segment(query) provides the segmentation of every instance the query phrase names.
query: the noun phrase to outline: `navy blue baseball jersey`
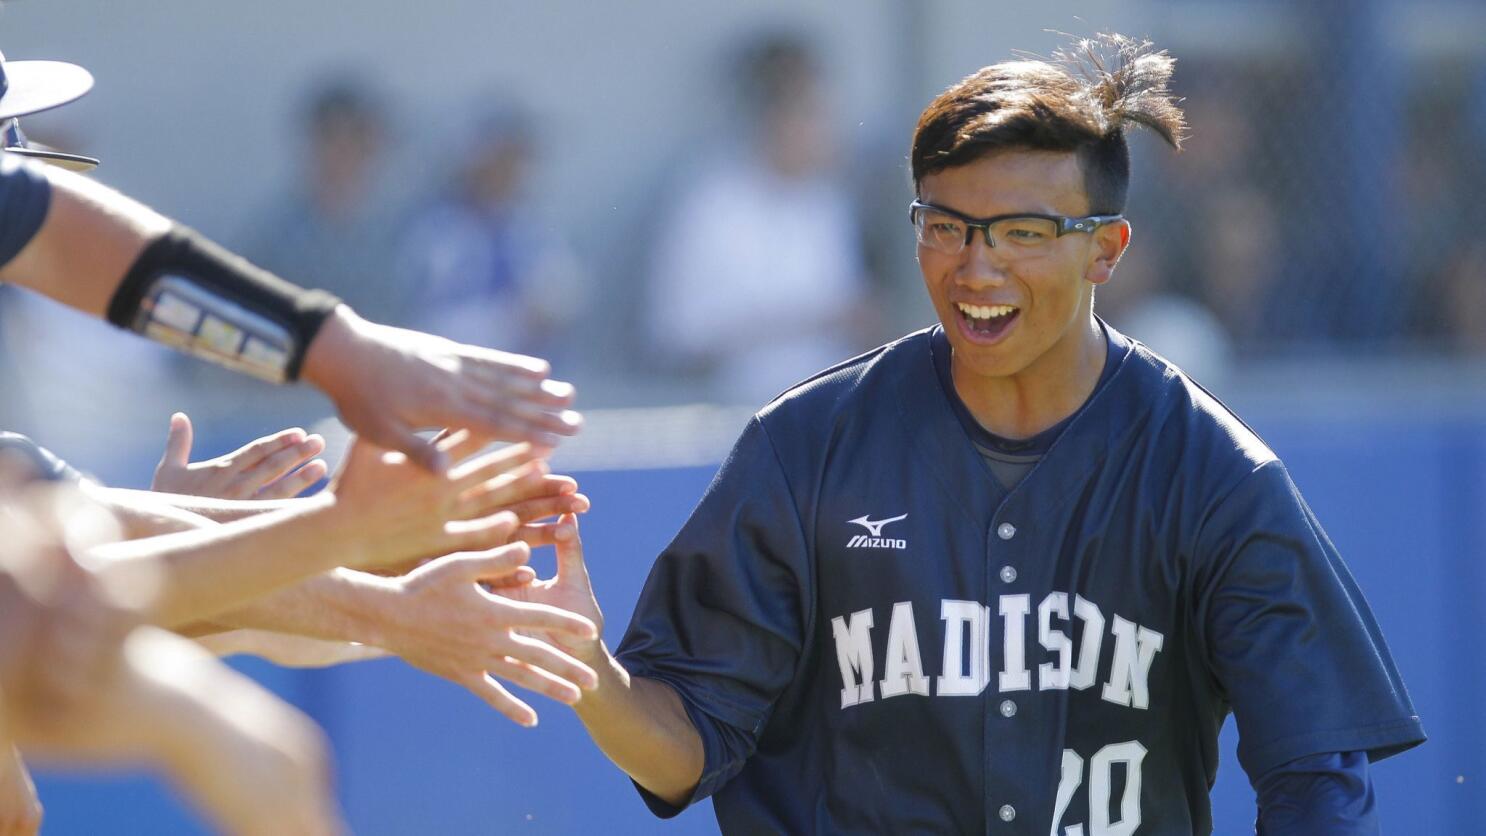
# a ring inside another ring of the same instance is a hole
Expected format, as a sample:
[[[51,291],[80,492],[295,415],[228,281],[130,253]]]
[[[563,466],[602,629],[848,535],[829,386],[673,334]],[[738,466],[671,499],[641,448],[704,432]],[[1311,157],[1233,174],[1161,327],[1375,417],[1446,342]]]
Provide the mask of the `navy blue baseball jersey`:
[[[1357,751],[1380,758],[1422,742],[1422,729],[1370,609],[1275,453],[1213,397],[1140,344],[1122,339],[1105,382],[1027,473],[1009,489],[993,475],[958,420],[934,368],[935,326],[824,372],[778,398],[753,418],[693,514],[653,568],[617,657],[630,671],[674,686],[703,741],[706,765],[692,801],[711,795],[725,832],[1115,834],[1209,833],[1219,728],[1231,712],[1239,725],[1241,763],[1251,777],[1312,753]],[[677,810],[645,794],[660,816]]]
[[[10,262],[39,231],[50,205],[51,187],[37,165],[28,163],[17,155],[0,152],[0,266]]]

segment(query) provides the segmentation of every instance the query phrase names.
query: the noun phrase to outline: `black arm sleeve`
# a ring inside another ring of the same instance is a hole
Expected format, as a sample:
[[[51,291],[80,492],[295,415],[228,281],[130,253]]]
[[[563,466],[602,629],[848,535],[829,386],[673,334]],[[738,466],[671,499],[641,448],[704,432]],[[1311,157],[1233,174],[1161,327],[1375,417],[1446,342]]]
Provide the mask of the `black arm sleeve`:
[[[189,228],[177,226],[146,247],[122,280],[108,306],[107,320],[118,327],[135,331],[198,356],[274,380],[297,380],[307,347],[340,300],[327,292],[300,288],[209,241]]]

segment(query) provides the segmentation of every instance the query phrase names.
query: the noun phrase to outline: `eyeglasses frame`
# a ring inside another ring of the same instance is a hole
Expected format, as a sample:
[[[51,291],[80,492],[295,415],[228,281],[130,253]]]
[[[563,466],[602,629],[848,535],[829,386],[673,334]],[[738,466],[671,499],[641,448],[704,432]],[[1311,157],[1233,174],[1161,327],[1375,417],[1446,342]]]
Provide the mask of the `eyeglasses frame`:
[[[966,224],[966,236],[959,249],[954,252],[959,253],[969,246],[975,230],[980,229],[988,246],[993,249],[998,246],[990,233],[990,226],[1001,221],[1024,218],[1047,220],[1055,223],[1058,237],[1077,232],[1092,232],[1106,225],[1124,220],[1123,214],[1097,215],[1078,217],[1026,212],[1007,214],[981,218],[974,218],[954,210],[928,203],[915,199],[909,206],[909,220],[917,230],[916,214],[921,211],[934,211],[948,215]]]

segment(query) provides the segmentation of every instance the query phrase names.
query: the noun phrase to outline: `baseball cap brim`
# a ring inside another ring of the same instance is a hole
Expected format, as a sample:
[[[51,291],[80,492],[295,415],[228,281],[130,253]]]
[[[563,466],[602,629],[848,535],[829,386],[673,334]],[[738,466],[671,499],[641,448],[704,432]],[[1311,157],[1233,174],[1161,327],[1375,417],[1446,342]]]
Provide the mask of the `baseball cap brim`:
[[[19,155],[44,162],[72,172],[84,172],[91,171],[101,163],[98,159],[82,155],[66,153],[46,148],[33,147],[16,147],[4,148],[5,152]]]
[[[3,70],[9,86],[0,97],[0,120],[49,110],[75,100],[88,92],[94,84],[93,76],[81,66],[65,62],[41,60],[5,61]]]

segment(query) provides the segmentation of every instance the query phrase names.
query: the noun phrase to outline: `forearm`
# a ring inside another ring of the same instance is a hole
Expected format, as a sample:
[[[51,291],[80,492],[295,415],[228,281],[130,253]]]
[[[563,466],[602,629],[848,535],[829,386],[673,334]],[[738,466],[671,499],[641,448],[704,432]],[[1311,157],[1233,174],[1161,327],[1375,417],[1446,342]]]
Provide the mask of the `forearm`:
[[[352,570],[336,569],[265,596],[214,618],[213,622],[230,627],[264,630],[335,642],[355,642],[379,646],[384,640],[387,611],[396,593],[396,581]]]
[[[367,645],[338,641],[328,641],[264,630],[237,629],[196,639],[198,643],[219,657],[240,654],[251,654],[270,661],[282,667],[307,668],[320,668],[351,662],[386,657],[386,651]]]
[[[153,610],[154,619],[166,627],[211,617],[301,579],[335,567],[354,542],[344,520],[336,514],[332,497],[308,501],[301,508],[196,530],[101,546],[94,553],[105,560],[104,571],[125,580],[133,573],[156,573],[160,582]]]
[[[679,806],[688,799],[700,780],[704,762],[702,739],[687,715],[679,696],[670,686],[655,680],[632,676],[606,651],[603,659],[591,664],[599,674],[599,685],[573,707],[594,741],[609,759],[647,790],[668,803]]]
[[[119,496],[122,500],[152,505],[162,505],[179,512],[184,512],[219,523],[231,522],[261,514],[300,508],[305,500],[297,499],[271,500],[235,500],[151,491],[145,491],[110,488],[110,492]]]
[[[147,245],[169,229],[170,221],[141,204],[94,181],[48,166],[46,173],[53,187],[50,205],[41,229],[20,253],[0,271],[0,281],[25,286],[93,316],[102,317],[120,281]]]
[[[123,527],[126,541],[212,527],[214,523],[213,519],[177,505],[170,501],[171,495],[157,492],[112,488],[85,480],[79,483],[83,493],[108,507]]]

